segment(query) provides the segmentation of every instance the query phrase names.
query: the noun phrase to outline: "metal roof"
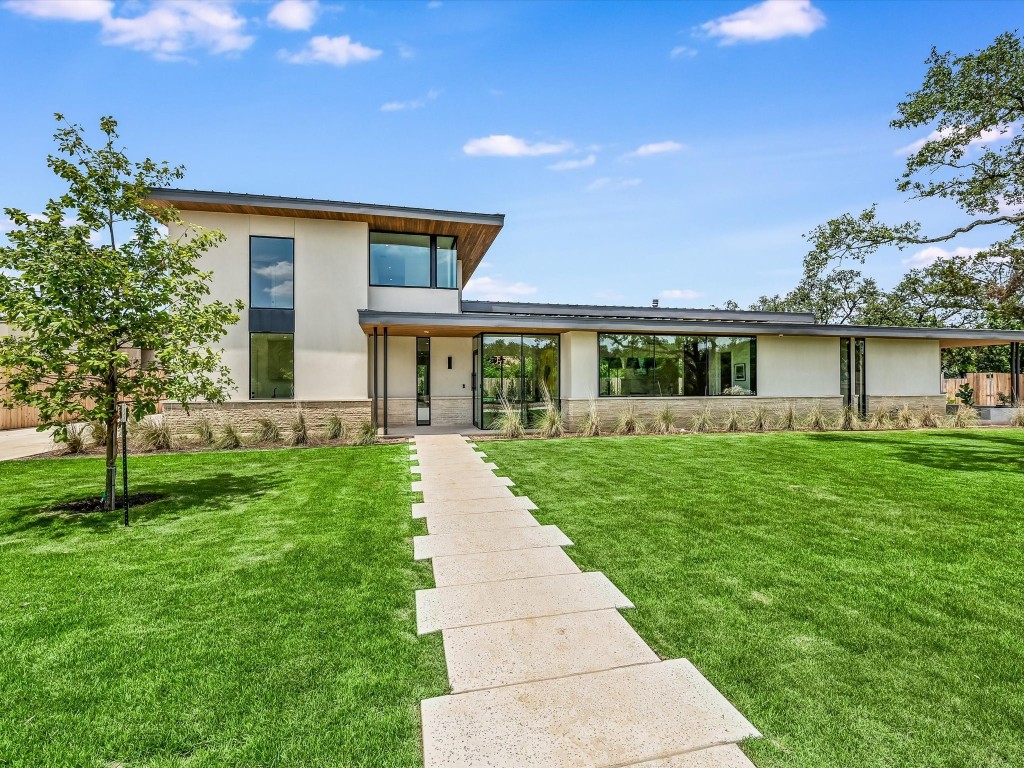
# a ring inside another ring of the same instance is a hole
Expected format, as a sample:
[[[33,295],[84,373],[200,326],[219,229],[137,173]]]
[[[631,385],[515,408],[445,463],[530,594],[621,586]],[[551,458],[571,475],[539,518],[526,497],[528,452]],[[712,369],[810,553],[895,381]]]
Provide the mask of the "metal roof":
[[[737,310],[591,305],[550,304],[523,302],[464,301],[461,305],[463,313],[476,313],[535,316],[645,319],[668,320],[711,320],[757,322],[783,322],[812,324],[816,321],[813,313],[795,312],[770,312]]]

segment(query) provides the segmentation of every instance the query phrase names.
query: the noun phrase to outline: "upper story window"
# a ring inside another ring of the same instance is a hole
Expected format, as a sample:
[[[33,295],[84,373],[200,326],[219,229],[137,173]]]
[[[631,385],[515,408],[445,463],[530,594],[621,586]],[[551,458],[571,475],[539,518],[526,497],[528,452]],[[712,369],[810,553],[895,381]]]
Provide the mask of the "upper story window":
[[[387,286],[453,288],[458,288],[456,237],[442,236],[370,232],[370,284],[376,286]]]
[[[293,309],[293,284],[294,242],[293,238],[252,236],[250,240],[250,307],[260,309]]]

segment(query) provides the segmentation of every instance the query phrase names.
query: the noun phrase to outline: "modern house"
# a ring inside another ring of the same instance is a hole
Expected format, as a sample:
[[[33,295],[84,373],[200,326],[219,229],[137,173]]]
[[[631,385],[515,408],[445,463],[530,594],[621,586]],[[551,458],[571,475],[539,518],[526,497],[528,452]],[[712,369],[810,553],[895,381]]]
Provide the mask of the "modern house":
[[[1013,398],[1021,399],[1021,332],[940,328],[897,328],[818,324],[810,314],[645,307],[588,306],[463,300],[462,291],[503,227],[505,216],[318,200],[174,189],[154,190],[151,202],[176,207],[186,222],[226,233],[226,241],[204,257],[203,268],[213,271],[212,296],[225,300],[241,298],[248,307],[223,340],[223,357],[237,385],[228,403],[192,405],[242,422],[267,414],[280,418],[301,406],[314,422],[336,412],[352,423],[375,417],[380,430],[423,425],[490,428],[502,396],[519,407],[529,422],[548,396],[559,403],[570,426],[593,402],[609,422],[628,407],[650,416],[670,403],[681,416],[707,406],[720,411],[795,403],[801,411],[816,403],[833,412],[848,404],[865,413],[880,403],[941,411],[946,404],[939,358],[943,347],[1012,344],[1015,371]],[[184,420],[180,405],[167,403],[164,418]]]

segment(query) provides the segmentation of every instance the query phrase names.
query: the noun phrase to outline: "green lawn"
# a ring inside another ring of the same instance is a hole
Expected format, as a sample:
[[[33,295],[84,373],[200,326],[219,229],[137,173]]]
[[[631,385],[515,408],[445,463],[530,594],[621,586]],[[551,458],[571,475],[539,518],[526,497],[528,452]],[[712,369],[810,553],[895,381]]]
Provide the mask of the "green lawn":
[[[1024,765],[1024,431],[971,430],[954,432],[728,435],[487,443],[486,452],[539,506],[538,519],[560,526],[577,545],[567,550],[583,568],[604,571],[638,607],[624,615],[663,657],[689,657],[767,737],[745,747],[759,768],[979,767]]]
[[[93,458],[0,463],[0,766],[374,766],[421,766],[419,700],[444,693],[447,683],[439,635],[416,639],[414,589],[433,586],[428,565],[412,563],[411,537],[422,525],[411,519],[407,448],[373,447],[151,456],[131,460],[132,490],[166,493],[169,499],[137,509],[131,529],[119,527],[116,516],[40,514],[39,508],[94,492],[102,481],[102,464]]]

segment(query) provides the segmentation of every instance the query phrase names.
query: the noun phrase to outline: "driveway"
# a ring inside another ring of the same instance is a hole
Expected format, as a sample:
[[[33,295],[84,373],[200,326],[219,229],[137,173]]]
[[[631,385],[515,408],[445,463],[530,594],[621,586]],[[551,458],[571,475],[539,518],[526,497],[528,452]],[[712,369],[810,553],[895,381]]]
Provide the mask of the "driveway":
[[[0,431],[0,461],[22,458],[53,450],[54,446],[49,431],[39,432],[34,428],[7,430]]]

